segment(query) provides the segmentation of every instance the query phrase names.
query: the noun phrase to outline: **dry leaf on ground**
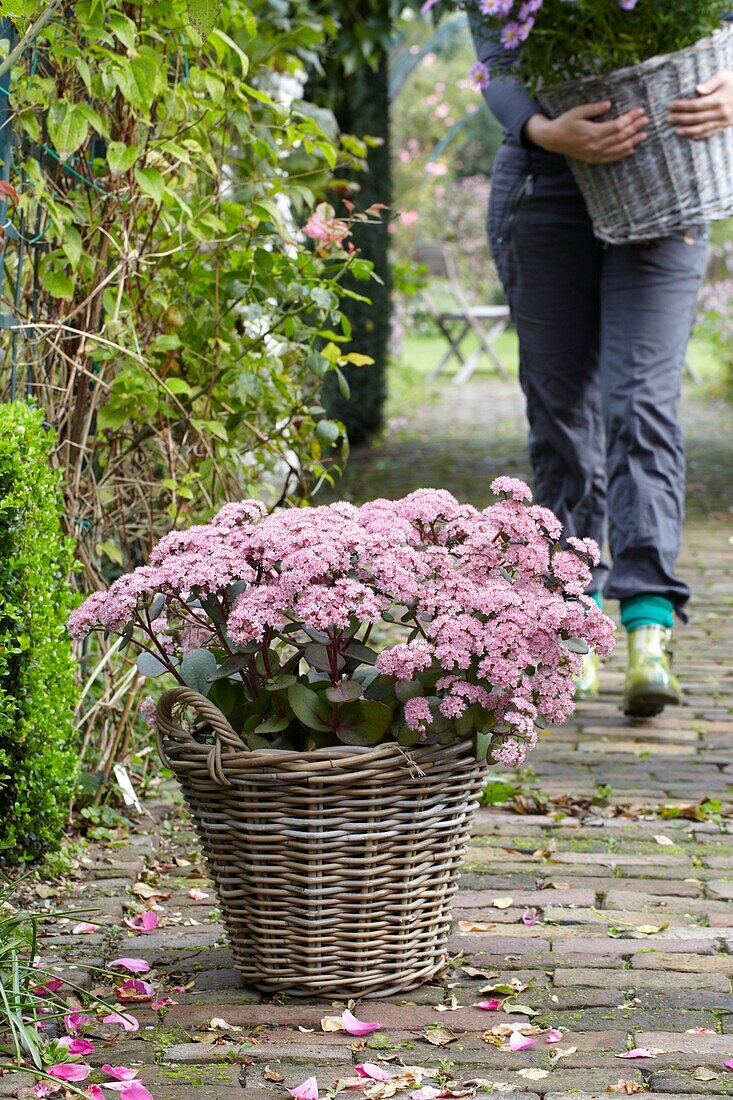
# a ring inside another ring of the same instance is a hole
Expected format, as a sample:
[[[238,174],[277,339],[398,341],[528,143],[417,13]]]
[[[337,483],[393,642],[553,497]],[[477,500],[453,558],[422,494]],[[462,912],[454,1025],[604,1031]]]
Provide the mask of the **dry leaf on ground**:
[[[421,1036],[433,1045],[441,1047],[449,1044],[463,1037],[464,1033],[451,1031],[450,1029],[441,1025],[436,1027],[427,1027]]]
[[[632,1095],[646,1090],[646,1086],[641,1082],[634,1080],[619,1079],[616,1084],[608,1086],[607,1091],[615,1093],[624,1093],[627,1095]]]
[[[488,922],[477,922],[473,921],[459,920],[458,925],[459,931],[463,933],[492,931],[496,929],[496,925]]]
[[[492,905],[496,908],[502,910],[510,908],[514,903],[514,899],[511,897],[497,897],[492,900]]]
[[[537,1068],[525,1068],[517,1071],[517,1075],[525,1079],[535,1081],[541,1080],[549,1076],[549,1071]]]

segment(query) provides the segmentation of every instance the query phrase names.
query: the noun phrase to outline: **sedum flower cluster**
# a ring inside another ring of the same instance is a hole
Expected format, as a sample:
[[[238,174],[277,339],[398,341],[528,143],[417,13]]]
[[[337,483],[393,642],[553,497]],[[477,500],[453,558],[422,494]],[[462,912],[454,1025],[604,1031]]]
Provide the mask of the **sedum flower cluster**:
[[[70,617],[69,630],[79,640],[95,629],[118,633],[139,647],[138,666],[144,675],[167,675],[210,696],[250,748],[312,749],[340,744],[372,746],[389,739],[406,746],[473,738],[480,756],[516,766],[536,743],[538,724],[563,722],[573,708],[573,676],[587,645],[604,654],[612,648],[612,624],[585,593],[599,550],[592,541],[571,539],[561,547],[559,520],[547,509],[532,505],[529,487],[514,478],[497,478],[491,489],[502,498],[482,511],[458,502],[447,491],[423,488],[398,501],[376,499],[359,507],[346,503],[270,514],[256,501],[227,504],[209,524],[167,534],[155,548],[148,563],[115,581],[107,591],[92,594]]]

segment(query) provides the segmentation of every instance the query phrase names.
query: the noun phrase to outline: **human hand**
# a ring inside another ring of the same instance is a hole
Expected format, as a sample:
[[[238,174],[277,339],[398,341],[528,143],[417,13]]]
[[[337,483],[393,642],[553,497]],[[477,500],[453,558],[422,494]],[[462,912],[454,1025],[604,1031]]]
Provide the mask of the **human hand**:
[[[647,136],[644,130],[649,120],[642,108],[634,108],[615,119],[603,122],[592,121],[610,109],[611,101],[601,101],[572,108],[553,120],[541,114],[533,115],[526,124],[524,132],[531,141],[548,151],[560,153],[588,163],[600,164],[618,161],[632,154],[636,148]]]
[[[725,70],[696,87],[697,97],[692,99],[672,101],[669,105],[668,122],[675,126],[678,135],[695,140],[705,140],[733,124],[733,72]]]

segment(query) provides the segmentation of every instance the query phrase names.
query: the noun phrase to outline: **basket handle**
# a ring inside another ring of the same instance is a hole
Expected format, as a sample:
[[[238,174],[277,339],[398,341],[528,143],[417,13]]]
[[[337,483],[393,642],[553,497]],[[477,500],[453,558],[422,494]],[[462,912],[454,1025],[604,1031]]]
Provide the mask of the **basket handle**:
[[[202,694],[186,687],[178,686],[167,690],[161,695],[156,708],[156,732],[159,753],[164,764],[175,771],[167,755],[164,742],[168,741],[187,742],[195,744],[199,752],[202,747],[174,715],[174,710],[191,707],[211,726],[215,734],[215,739],[208,755],[207,766],[212,781],[223,786],[233,785],[224,773],[222,755],[223,747],[236,751],[250,751],[219,709]]]

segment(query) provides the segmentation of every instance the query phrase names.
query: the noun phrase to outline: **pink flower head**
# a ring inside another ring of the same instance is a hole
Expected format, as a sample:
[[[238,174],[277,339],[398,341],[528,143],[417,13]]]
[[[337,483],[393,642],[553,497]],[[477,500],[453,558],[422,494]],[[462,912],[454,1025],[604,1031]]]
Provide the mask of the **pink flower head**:
[[[319,1100],[319,1093],[317,1081],[316,1077],[310,1077],[300,1085],[293,1089],[286,1090],[297,1100]]]
[[[490,487],[493,494],[496,495],[504,494],[518,501],[532,501],[532,493],[528,485],[520,479],[506,476],[502,476],[493,480]]]
[[[350,1034],[359,1037],[367,1035],[380,1029],[381,1025],[377,1022],[365,1022],[358,1020],[348,1009],[343,1011],[342,1020],[344,1030]]]

